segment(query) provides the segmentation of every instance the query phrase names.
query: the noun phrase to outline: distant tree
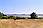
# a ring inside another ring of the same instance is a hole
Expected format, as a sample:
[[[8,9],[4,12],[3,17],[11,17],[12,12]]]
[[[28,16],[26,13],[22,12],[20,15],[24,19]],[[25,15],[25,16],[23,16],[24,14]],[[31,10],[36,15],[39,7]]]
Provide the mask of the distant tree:
[[[36,13],[32,12],[34,13],[30,14],[31,18],[37,18],[37,17]]]
[[[14,16],[10,16],[11,20],[13,17]]]
[[[16,17],[14,16],[8,16],[8,19],[16,19]]]

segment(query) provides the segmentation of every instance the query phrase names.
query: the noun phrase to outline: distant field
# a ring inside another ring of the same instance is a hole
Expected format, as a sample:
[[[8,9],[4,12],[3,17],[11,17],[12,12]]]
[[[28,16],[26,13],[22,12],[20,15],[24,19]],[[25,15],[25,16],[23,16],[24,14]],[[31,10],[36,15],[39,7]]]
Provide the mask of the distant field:
[[[0,28],[43,28],[43,19],[23,19],[17,20],[9,19],[5,20],[7,19],[0,19]]]

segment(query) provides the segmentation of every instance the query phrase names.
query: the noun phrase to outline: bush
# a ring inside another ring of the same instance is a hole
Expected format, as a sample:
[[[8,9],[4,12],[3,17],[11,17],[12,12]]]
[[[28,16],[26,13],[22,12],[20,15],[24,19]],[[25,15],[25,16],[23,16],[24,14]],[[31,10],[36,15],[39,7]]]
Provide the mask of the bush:
[[[1,17],[1,19],[7,19],[7,17],[3,17],[5,16]]]
[[[8,16],[8,19],[16,19],[16,17],[14,16]]]
[[[16,17],[16,19],[26,19],[23,17]]]

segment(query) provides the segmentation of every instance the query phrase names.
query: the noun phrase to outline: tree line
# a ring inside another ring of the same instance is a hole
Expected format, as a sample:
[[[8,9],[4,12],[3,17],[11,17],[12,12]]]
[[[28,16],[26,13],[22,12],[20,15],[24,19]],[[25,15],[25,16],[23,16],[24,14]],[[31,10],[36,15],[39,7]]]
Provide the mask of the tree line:
[[[8,16],[0,12],[0,19],[26,19],[23,17],[18,17],[12,16]],[[28,17],[28,19],[40,19],[42,18],[38,18],[37,14],[33,12],[33,13],[30,14],[31,18]]]

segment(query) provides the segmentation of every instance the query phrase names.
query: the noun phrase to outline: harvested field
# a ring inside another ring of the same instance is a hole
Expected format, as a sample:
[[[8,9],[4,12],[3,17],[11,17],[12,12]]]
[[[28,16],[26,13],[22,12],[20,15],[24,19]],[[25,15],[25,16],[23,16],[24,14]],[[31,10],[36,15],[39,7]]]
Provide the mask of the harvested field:
[[[43,28],[43,19],[25,19],[19,20],[7,19],[8,20],[4,19],[0,19],[0,28]]]

